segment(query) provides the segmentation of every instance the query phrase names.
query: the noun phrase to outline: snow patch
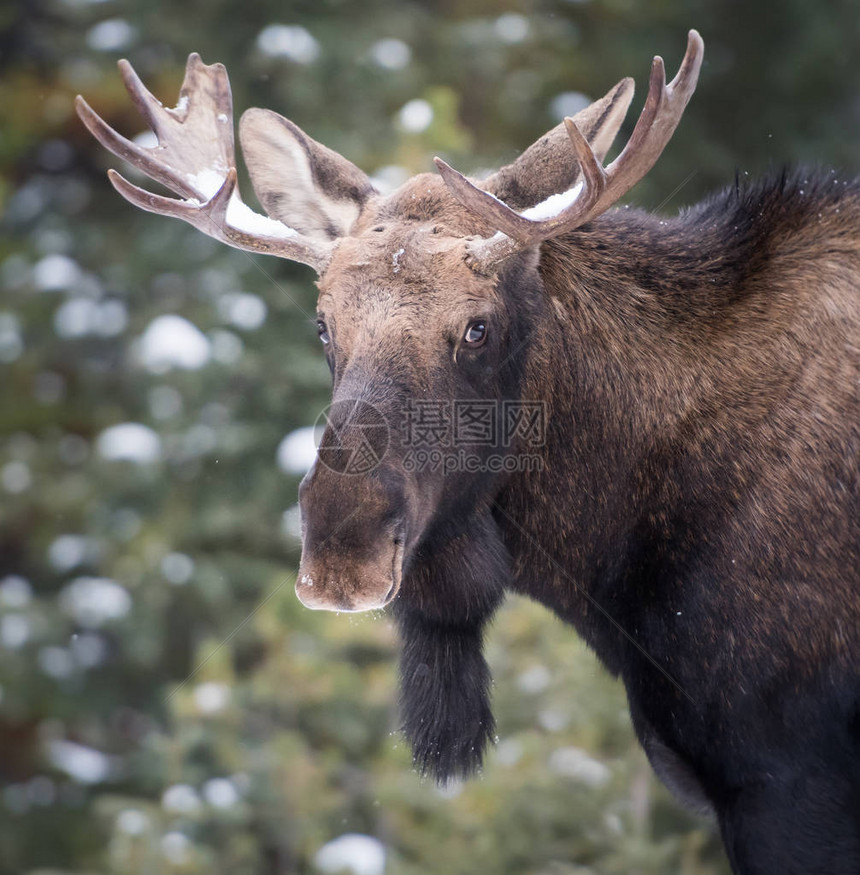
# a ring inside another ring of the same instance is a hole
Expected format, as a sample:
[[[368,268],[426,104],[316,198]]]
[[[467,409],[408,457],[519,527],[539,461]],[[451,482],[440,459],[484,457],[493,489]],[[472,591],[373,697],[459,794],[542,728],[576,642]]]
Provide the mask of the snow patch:
[[[109,621],[123,618],[131,611],[132,599],[126,589],[111,579],[85,576],[81,576],[75,579],[60,592],[58,600],[62,610],[69,615],[80,625],[89,628],[96,628]]]
[[[420,133],[427,129],[433,121],[434,115],[434,110],[428,101],[419,98],[408,101],[401,109],[398,114],[399,123],[404,130],[411,133]]]
[[[384,195],[392,193],[409,179],[411,175],[406,167],[398,165],[386,165],[381,167],[375,172],[371,178],[371,182],[380,193]]]
[[[134,143],[142,148],[153,149],[158,148],[159,145],[157,135],[152,130],[145,130],[131,139]]]
[[[54,315],[54,325],[57,335],[64,338],[74,338],[92,334],[96,334],[106,337],[117,335],[125,329],[128,320],[126,306],[119,300],[110,300],[99,303],[87,298],[78,297],[70,299],[60,306]]]
[[[213,358],[219,363],[229,365],[234,364],[240,360],[244,351],[244,346],[240,337],[231,331],[223,330],[215,330],[210,333],[210,337]]]
[[[200,809],[201,803],[198,795],[194,788],[187,784],[178,784],[168,787],[163,793],[161,802],[162,806],[166,811],[179,814],[192,814]]]
[[[222,711],[229,703],[231,695],[230,689],[226,684],[215,682],[205,682],[196,686],[193,693],[194,704],[199,712],[203,714],[213,714]]]
[[[144,366],[153,373],[164,373],[174,367],[189,370],[194,370],[204,366],[211,358],[211,345],[205,335],[189,320],[174,314],[167,314],[158,317],[151,322],[140,339],[139,356]]]
[[[319,55],[320,47],[318,42],[307,29],[299,25],[291,25],[273,24],[264,28],[257,37],[257,47],[262,53],[271,57],[277,57],[286,58],[296,63],[305,64],[312,63]]]
[[[72,676],[75,666],[75,662],[70,652],[65,648],[54,646],[40,648],[37,658],[41,669],[46,675],[59,680]]]
[[[494,28],[499,38],[504,42],[510,44],[514,44],[523,42],[529,34],[530,28],[528,19],[523,15],[516,13],[504,13],[495,20]]]
[[[495,750],[495,758],[498,763],[505,766],[515,766],[521,759],[524,753],[522,743],[515,739],[505,739],[498,743]]]
[[[570,91],[557,94],[550,103],[550,111],[552,116],[560,120],[566,117],[572,117],[590,105],[592,101],[588,96],[580,92]]]
[[[158,434],[147,426],[137,423],[122,423],[103,430],[97,439],[97,450],[104,459],[112,461],[129,461],[144,465],[158,461],[162,456],[161,440]]]
[[[116,825],[118,830],[129,835],[141,835],[149,828],[149,818],[141,811],[137,809],[126,809],[119,814],[116,821]]]
[[[281,533],[286,537],[297,541],[301,541],[301,513],[298,505],[294,505],[283,512],[281,520]]]
[[[244,330],[256,330],[264,324],[267,314],[267,308],[265,302],[258,296],[243,292],[232,292],[218,297],[217,308],[221,318]]]
[[[175,585],[182,585],[188,582],[191,578],[194,572],[195,564],[192,558],[186,554],[179,552],[171,552],[164,557],[161,562],[161,569],[164,576],[169,582]]]
[[[17,460],[9,462],[0,469],[0,482],[5,490],[12,494],[19,494],[29,489],[32,483],[32,474],[29,465],[23,461]]]
[[[591,757],[583,751],[575,747],[564,747],[558,749],[551,754],[548,764],[550,769],[555,773],[573,779],[593,788],[603,787],[611,779],[611,771],[606,765]]]
[[[33,268],[33,281],[36,288],[41,291],[56,291],[69,288],[79,281],[82,275],[82,271],[78,263],[68,256],[60,254],[52,254],[46,256],[38,261]]]
[[[108,649],[105,640],[97,634],[91,633],[78,633],[71,636],[69,649],[74,660],[81,668],[92,668],[105,662],[108,654]]]
[[[98,544],[92,539],[83,535],[63,534],[54,539],[51,543],[48,550],[48,559],[51,566],[59,572],[67,572],[89,560],[96,558],[98,554]]]
[[[161,421],[173,418],[180,414],[183,408],[183,401],[182,396],[174,387],[164,385],[153,387],[148,394],[148,402],[151,414],[156,419]]]
[[[298,236],[296,231],[283,223],[258,213],[251,209],[234,195],[229,202],[226,216],[227,224],[238,231],[254,236],[266,236],[280,238],[289,238]]]
[[[538,204],[525,210],[520,214],[525,218],[538,221],[554,218],[559,215],[573,203],[582,191],[583,183],[581,182],[563,193],[554,194]]]
[[[205,782],[202,789],[203,795],[207,803],[213,807],[224,809],[229,808],[237,804],[240,800],[240,795],[236,787],[230,779],[226,778],[212,778]]]
[[[327,875],[335,875],[335,873],[350,873],[350,875],[383,875],[385,868],[386,854],[384,846],[377,838],[355,833],[347,833],[322,846],[317,852],[314,858],[314,863],[319,870]]]
[[[165,834],[161,840],[161,850],[163,855],[172,865],[179,866],[185,866],[188,862],[191,856],[191,842],[184,834],[178,831],[173,831]]]
[[[0,620],[0,645],[8,649],[17,649],[21,647],[29,640],[31,632],[30,623],[26,617],[19,614],[6,614]]]
[[[307,426],[295,430],[287,435],[278,446],[276,457],[278,466],[285,472],[289,474],[304,474],[310,469],[316,460],[318,439],[315,427]]]
[[[408,44],[396,38],[388,38],[377,41],[371,48],[371,56],[377,65],[387,70],[402,70],[411,62],[412,52]]]
[[[201,197],[202,201],[207,201],[213,197],[221,188],[226,178],[226,172],[227,168],[206,168],[196,173],[191,173],[187,174],[187,178],[191,186]]]
[[[528,694],[536,694],[543,691],[549,686],[551,679],[551,675],[548,669],[542,665],[535,665],[520,674],[517,679],[517,684],[522,691]]]
[[[111,762],[109,757],[95,749],[66,740],[59,739],[48,742],[48,758],[54,766],[67,774],[76,781],[83,784],[94,784],[102,782],[108,778],[111,772]]]
[[[90,48],[98,51],[111,52],[120,50],[128,46],[136,37],[136,29],[125,20],[117,18],[100,22],[88,30],[86,40]]]
[[[0,316],[0,362],[10,363],[18,359],[24,349],[24,345],[20,330],[20,324],[17,317],[13,313],[3,312]]]
[[[7,608],[24,608],[29,604],[32,598],[32,588],[28,580],[22,576],[18,575],[8,575],[0,581],[0,605]]]

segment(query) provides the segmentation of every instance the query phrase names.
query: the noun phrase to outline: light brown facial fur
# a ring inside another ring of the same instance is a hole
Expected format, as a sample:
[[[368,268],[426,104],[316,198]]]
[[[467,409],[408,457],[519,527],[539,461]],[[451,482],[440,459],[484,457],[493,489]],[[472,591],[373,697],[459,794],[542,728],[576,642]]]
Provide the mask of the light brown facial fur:
[[[505,337],[507,314],[493,278],[478,275],[466,265],[463,231],[472,223],[467,212],[452,200],[438,176],[420,176],[389,198],[374,198],[367,204],[350,236],[340,239],[319,285],[318,316],[330,341],[324,348],[333,374],[333,408],[356,402],[369,405],[385,420],[390,439],[381,465],[359,484],[318,463],[303,485],[302,503],[306,524],[302,562],[296,589],[300,599],[309,607],[352,610],[381,607],[398,593],[404,562],[436,512],[443,481],[405,470],[402,438],[408,399],[445,399],[459,385],[472,395],[484,389],[476,357],[462,342],[469,325],[480,320],[490,328],[495,345]],[[361,441],[361,423],[339,430],[336,438],[326,434],[322,443]],[[362,519],[360,536],[347,518],[351,512]],[[347,546],[362,542],[361,559]],[[330,491],[339,497],[332,504],[324,496]],[[379,484],[380,480],[388,484],[388,495]]]

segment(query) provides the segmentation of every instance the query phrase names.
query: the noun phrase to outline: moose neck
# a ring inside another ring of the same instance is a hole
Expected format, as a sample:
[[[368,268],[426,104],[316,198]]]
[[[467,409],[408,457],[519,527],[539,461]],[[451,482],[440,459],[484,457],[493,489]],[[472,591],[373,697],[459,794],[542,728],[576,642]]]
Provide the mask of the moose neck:
[[[543,245],[538,266],[545,308],[534,324],[523,389],[524,399],[539,399],[546,405],[547,429],[541,471],[514,475],[498,501],[496,515],[514,561],[513,589],[527,592],[575,625],[612,671],[620,670],[618,641],[607,615],[624,628],[637,626],[642,599],[666,597],[661,591],[676,584],[686,548],[713,523],[717,507],[725,507],[741,446],[754,435],[801,364],[799,357],[776,349],[775,323],[791,318],[792,300],[769,300],[755,281],[758,270],[774,268],[767,241],[754,223],[731,233],[732,211],[709,212],[707,205],[692,216],[666,221],[632,210],[617,210],[569,236]]]

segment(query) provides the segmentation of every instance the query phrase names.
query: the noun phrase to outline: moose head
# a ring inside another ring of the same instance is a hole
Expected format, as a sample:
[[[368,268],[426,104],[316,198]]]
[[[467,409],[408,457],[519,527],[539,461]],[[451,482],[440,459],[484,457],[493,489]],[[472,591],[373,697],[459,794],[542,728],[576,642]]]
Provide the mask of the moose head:
[[[318,331],[333,378],[332,407],[319,449],[320,459],[302,483],[303,552],[296,593],[307,607],[343,611],[382,608],[399,594],[423,604],[429,597],[409,581],[442,547],[495,591],[504,578],[504,550],[498,542],[490,510],[504,479],[504,462],[489,470],[481,457],[453,476],[448,459],[417,469],[405,456],[421,446],[414,433],[406,440],[417,401],[450,426],[451,409],[429,410],[426,402],[503,402],[523,398],[525,366],[536,310],[554,306],[542,290],[537,260],[541,243],[580,227],[608,209],[651,168],[672,135],[695,86],[704,50],[700,36],[691,30],[685,58],[675,79],[667,86],[662,59],[655,57],[646,102],[631,138],[615,162],[601,166],[632,99],[633,80],[623,79],[608,94],[549,132],[511,164],[476,185],[437,158],[440,175],[419,174],[389,196],[380,196],[365,173],[273,111],[250,108],[240,120],[240,140],[254,189],[268,216],[254,212],[241,201],[237,187],[231,91],[225,68],[190,55],[177,107],[168,109],[149,93],[126,60],[118,66],[133,100],[158,138],[156,147],[138,146],[113,130],[79,96],[78,113],[91,132],[107,148],[183,198],[178,200],[143,191],[112,170],[108,174],[118,192],[141,209],[185,220],[203,232],[234,247],[283,257],[310,265],[319,274]],[[345,471],[343,462],[360,449],[372,450],[376,431],[383,457],[361,473]],[[518,445],[499,434],[470,449],[471,456],[513,454]],[[472,592],[478,610],[487,593]]]

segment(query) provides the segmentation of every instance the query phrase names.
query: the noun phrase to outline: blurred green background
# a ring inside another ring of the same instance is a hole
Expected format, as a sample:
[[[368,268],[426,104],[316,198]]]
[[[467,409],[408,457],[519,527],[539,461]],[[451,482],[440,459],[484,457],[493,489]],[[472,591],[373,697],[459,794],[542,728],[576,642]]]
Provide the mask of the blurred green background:
[[[178,222],[137,212],[113,193],[103,172],[118,163],[92,140],[72,112],[77,92],[129,137],[144,131],[116,73],[115,59],[126,56],[165,104],[174,105],[188,52],[228,65],[237,113],[254,104],[275,109],[391,187],[441,155],[467,173],[498,166],[625,75],[635,75],[639,92],[625,136],[640,108],[652,55],[660,52],[673,76],[692,25],[702,32],[707,48],[699,89],[663,158],[629,200],[672,213],[714,188],[791,163],[816,162],[856,173],[860,164],[859,2],[715,0],[463,0],[456,2],[209,0],[4,0],[0,6],[0,529],[0,875],[27,873],[280,873],[584,875],[588,873],[727,873],[713,826],[684,813],[658,784],[633,738],[623,692],[561,623],[533,605],[512,598],[495,623],[488,644],[500,738],[480,779],[442,791],[416,777],[397,729],[394,631],[387,616],[324,616],[301,608],[292,592],[298,559],[296,488],[307,458],[307,431],[327,402],[329,379],[315,333],[313,274],[305,267],[228,250]]]

